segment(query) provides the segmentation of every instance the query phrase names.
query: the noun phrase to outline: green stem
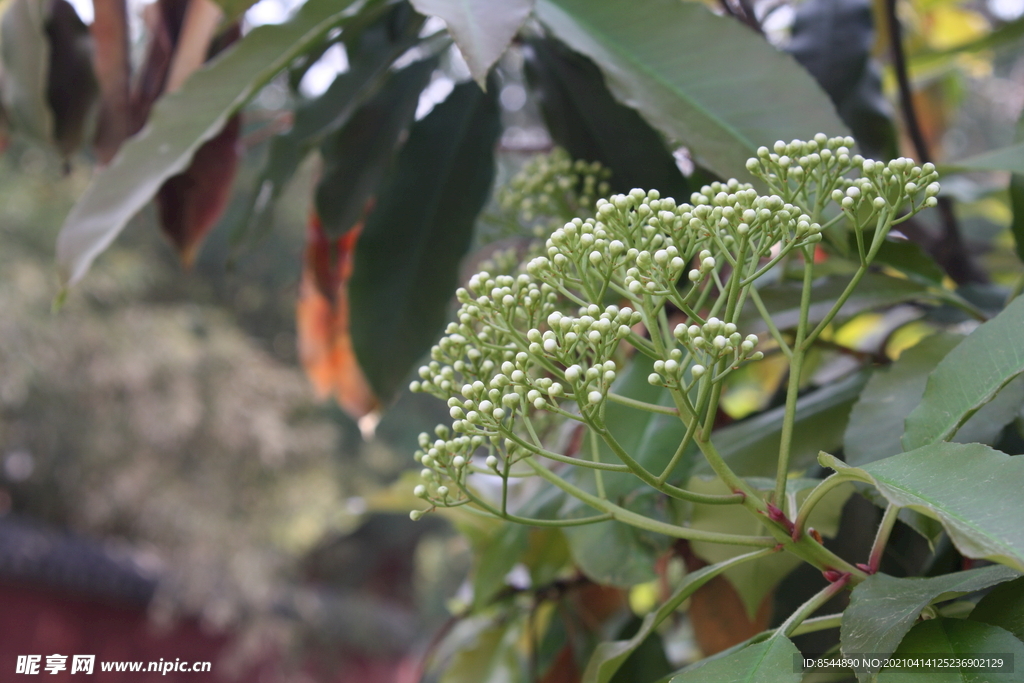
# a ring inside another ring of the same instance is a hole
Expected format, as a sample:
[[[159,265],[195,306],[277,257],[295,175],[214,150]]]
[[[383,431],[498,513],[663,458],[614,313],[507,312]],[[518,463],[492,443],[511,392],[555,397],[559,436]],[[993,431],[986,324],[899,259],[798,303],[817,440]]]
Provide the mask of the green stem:
[[[649,412],[675,416],[680,414],[678,408],[648,403],[610,392],[607,395],[608,399],[622,405]]]
[[[591,450],[592,461],[596,464],[601,464],[597,434],[591,428],[590,432]],[[597,493],[600,498],[606,498],[603,476],[600,469],[596,469],[594,473]]]
[[[501,434],[518,445],[537,455],[559,462],[581,467],[617,472],[630,472],[628,466],[612,463],[595,463],[555,453],[536,446],[528,442],[506,428],[502,427]]]
[[[780,633],[787,637],[791,636],[799,625],[821,607],[830,599],[843,590],[851,578],[849,574],[844,574],[807,601],[799,608],[777,629],[776,634]]]
[[[534,469],[535,473],[572,496],[600,511],[611,514],[612,518],[634,527],[675,538],[754,547],[775,547],[777,543],[775,538],[762,536],[751,536],[713,532],[689,528],[658,521],[630,511],[606,500],[601,499],[571,484],[539,464],[527,459],[526,464]]]
[[[853,480],[840,474],[836,473],[826,478],[813,489],[801,506],[794,522],[794,530],[793,534],[794,538],[798,538],[803,534],[806,523],[814,507],[834,488]]]
[[[781,506],[785,498],[797,401],[805,352],[804,343],[808,321],[813,273],[813,247],[803,249],[804,261],[804,272],[799,321],[791,359],[784,418],[781,434],[776,483],[774,498],[776,504]]]
[[[897,520],[900,508],[890,503],[886,509],[877,531],[876,536],[870,552],[868,565],[871,573],[875,573],[879,568],[884,551],[886,545]]]

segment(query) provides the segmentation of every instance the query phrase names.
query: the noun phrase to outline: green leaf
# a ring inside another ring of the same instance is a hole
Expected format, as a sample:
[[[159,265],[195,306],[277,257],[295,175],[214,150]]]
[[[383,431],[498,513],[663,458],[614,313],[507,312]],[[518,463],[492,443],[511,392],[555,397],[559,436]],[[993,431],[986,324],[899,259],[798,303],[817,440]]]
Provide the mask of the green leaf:
[[[979,658],[999,654],[1011,655],[1017,667],[1024,658],[1024,645],[1006,630],[997,627],[968,620],[940,617],[917,624],[907,635],[894,654],[895,657],[931,654],[947,657]],[[1015,683],[1020,681],[1020,672],[1002,672],[950,669],[919,672],[912,669],[882,670],[878,677],[878,683],[904,683],[909,680],[922,683]]]
[[[846,463],[857,466],[896,454],[903,450],[900,439],[904,434],[904,420],[921,400],[929,375],[941,359],[961,342],[963,337],[948,333],[938,333],[924,339],[913,347],[903,352],[890,366],[876,370],[868,381],[857,402],[852,408],[843,443]]]
[[[875,263],[890,266],[922,284],[929,286],[941,286],[945,277],[945,272],[921,246],[914,242],[885,239],[875,256]],[[850,234],[851,250],[855,252],[856,247],[855,236]]]
[[[937,601],[955,598],[1016,578],[1019,573],[1000,564],[987,567],[930,578],[897,578],[884,574],[874,574],[855,587],[851,593],[849,605],[843,615],[840,632],[841,650],[847,657],[869,653],[883,658],[895,651],[924,608]],[[878,667],[857,675],[863,680],[878,671]]]
[[[626,588],[655,579],[657,575],[654,570],[655,561],[665,551],[667,544],[664,539],[617,521],[607,521],[583,526],[567,527],[563,529],[574,561],[585,575],[599,583]],[[644,513],[652,512],[644,509]]]
[[[376,192],[394,158],[400,137],[412,121],[422,88],[427,84],[436,64],[437,59],[428,59],[412,65],[392,76],[377,94],[360,108],[346,125],[322,143],[323,170],[315,195],[317,213],[326,232],[336,237],[348,231],[360,218],[368,201]]]
[[[889,159],[896,156],[897,146],[896,132],[892,120],[892,108],[883,94],[880,70],[871,55],[875,40],[871,2],[867,0],[810,0],[797,6],[787,50],[812,74],[834,103],[842,120],[849,126],[867,157]]]
[[[112,242],[127,223],[155,194],[165,180],[185,169],[199,146],[219,133],[229,119],[265,85],[298,56],[351,16],[360,5],[352,0],[308,0],[291,20],[283,24],[259,26],[237,43],[191,76],[181,89],[162,98],[156,103],[145,130],[127,141],[109,166],[98,172],[65,221],[57,242],[57,260],[62,279],[70,285],[82,278],[95,258]]]
[[[409,0],[420,14],[438,16],[446,22],[448,29],[464,57],[472,75],[481,88],[485,88],[488,71],[505,51],[513,38],[530,14],[533,7],[533,0],[503,0],[497,3],[490,0]]]
[[[791,471],[801,471],[813,465],[824,443],[841,444],[850,409],[867,380],[867,373],[857,373],[798,398],[790,461]],[[738,475],[748,477],[774,477],[785,408],[780,406],[716,431],[712,438],[721,455]],[[698,461],[693,470],[694,474],[709,476],[714,473],[701,455],[695,455]]]
[[[928,293],[928,287],[915,281],[873,273],[867,273],[847,300],[835,320],[839,322],[865,310],[922,298]],[[782,330],[796,327],[799,320],[802,283],[795,280],[787,280],[780,283],[766,285],[758,289],[761,298],[777,327]],[[816,281],[812,289],[809,321],[812,325],[822,320],[848,285],[853,276],[830,275]],[[744,330],[761,331],[768,329],[751,301],[744,308],[739,327]]]
[[[1024,347],[1021,343],[1021,332],[1024,328],[1024,297],[1019,297],[998,315],[980,326],[953,350],[944,357],[930,376],[920,404],[906,419],[906,431],[902,440],[904,448],[908,450],[953,437],[964,423],[980,408],[993,399],[1004,386],[1024,371]]]
[[[593,60],[603,70],[609,87],[619,100],[636,109],[672,141],[687,145],[700,163],[724,177],[748,177],[744,162],[762,145],[770,145],[777,140],[803,139],[820,131],[836,136],[846,131],[829,100],[806,71],[791,58],[751,35],[748,29],[729,17],[718,17],[698,3],[686,3],[675,0],[650,0],[640,8],[631,0],[537,0],[537,16],[556,38]]]
[[[619,103],[607,88],[600,70],[587,58],[572,51],[554,39],[533,39],[526,44],[526,72],[530,81],[539,92],[540,108],[549,131],[556,143],[566,149],[573,158],[599,162],[612,171],[610,185],[613,192],[627,192],[633,188],[657,189],[664,195],[682,199],[690,197],[690,188],[661,136],[634,110]],[[627,138],[630,144],[621,144]]]
[[[407,5],[398,5],[365,27],[354,27],[356,35],[345,42],[349,50],[350,69],[336,78],[322,95],[297,107],[294,122],[289,131],[273,138],[270,143],[268,157],[259,181],[260,192],[255,197],[259,205],[252,207],[253,214],[247,222],[260,224],[268,218],[281,194],[308,154],[326,137],[342,128],[385,80],[392,62],[416,43],[424,18],[413,13]]]
[[[523,670],[516,651],[516,643],[521,633],[520,622],[499,620],[480,630],[466,634],[471,639],[456,651],[449,665],[440,677],[440,683],[479,683],[487,681],[501,681],[507,683],[518,683],[523,680]],[[479,628],[480,623],[472,625]],[[469,626],[469,622],[462,623]]]
[[[794,657],[800,653],[790,640],[782,636],[775,636],[764,641],[750,645],[734,652],[727,656],[711,659],[704,663],[699,662],[671,679],[671,683],[798,683],[803,676],[794,669]]]
[[[1018,142],[1010,146],[976,155],[962,160],[946,164],[945,168],[951,170],[980,171],[990,170],[1003,171],[1010,171],[1016,174],[1024,174],[1024,142]]]
[[[801,560],[791,553],[777,553],[729,568],[724,574],[742,600],[748,616],[753,621],[764,599],[786,575],[801,564]],[[740,505],[716,506],[694,506],[690,522],[692,529],[754,535],[764,535],[768,533],[761,521]],[[851,485],[842,487],[825,498],[814,509],[808,520],[808,526],[813,527],[827,537],[834,537],[837,532],[842,509],[854,489]],[[721,563],[740,554],[744,550],[733,546],[696,541],[690,541],[691,548],[695,554],[710,563]],[[819,481],[810,479],[791,480],[787,490],[790,499],[788,510],[795,510]],[[727,494],[731,489],[719,479],[709,480],[693,477],[687,485],[688,490],[711,494]],[[774,479],[748,480],[755,490],[769,492],[774,490]]]
[[[254,4],[259,0],[213,0],[221,8],[224,13],[224,21],[232,21],[242,17],[243,14]]]
[[[985,623],[1005,629],[1015,635],[1019,640],[1024,641],[1024,577],[997,586],[979,602],[969,616],[971,620]]]
[[[825,453],[818,458],[822,465],[875,486],[887,500],[898,506],[910,508],[941,521],[957,549],[965,556],[999,562],[1024,572],[1024,527],[1020,523],[1020,512],[1024,507],[1024,459],[1012,457],[981,444],[961,444],[941,442],[854,468]]]
[[[707,566],[687,575],[661,607],[646,616],[636,633],[628,640],[604,642],[597,646],[588,663],[582,679],[582,683],[609,683],[615,674],[632,653],[637,650],[662,622],[673,614],[683,601],[716,576],[729,569],[750,561],[750,557],[757,553],[745,553],[714,565]]]
[[[472,82],[457,86],[448,98],[413,127],[357,243],[353,273],[350,283],[351,329],[355,353],[375,393],[386,401],[393,397],[414,363],[427,351],[445,323],[448,305],[458,282],[458,265],[470,244],[473,224],[487,197],[494,172],[494,146],[500,127],[495,93],[485,94]]]
[[[1016,252],[1019,258],[1024,262],[1024,174],[1014,173],[1011,177],[1008,190],[1013,218],[1011,224],[1011,230],[1014,237]],[[1024,143],[1024,116],[1023,114],[1017,126],[1016,141]],[[1017,21],[1024,28],[1024,16]]]
[[[41,0],[14,0],[6,9],[0,22],[0,54],[2,58],[4,77],[0,95],[5,112],[17,130],[45,144],[52,144],[54,132],[54,116],[47,99],[47,79],[50,67],[50,52],[49,41],[44,28],[46,21],[46,4]]]

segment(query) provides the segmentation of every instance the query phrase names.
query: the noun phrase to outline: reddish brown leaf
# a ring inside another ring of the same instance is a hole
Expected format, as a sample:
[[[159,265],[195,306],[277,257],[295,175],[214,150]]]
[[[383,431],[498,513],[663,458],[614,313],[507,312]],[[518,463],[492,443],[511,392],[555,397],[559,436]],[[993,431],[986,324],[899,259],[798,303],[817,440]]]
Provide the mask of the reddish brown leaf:
[[[355,247],[362,226],[358,225],[338,239],[328,238],[315,214],[309,223],[306,252],[297,311],[297,325],[299,357],[317,395],[322,398],[332,396],[349,415],[358,420],[376,410],[380,406],[356,360],[349,331],[349,309],[347,283],[352,271]]]
[[[129,105],[129,87],[131,76],[129,35],[126,0],[93,0],[94,20],[90,28],[94,41],[94,52],[93,63],[100,90],[100,108],[94,145],[96,153],[102,163],[107,163],[114,155],[122,142],[131,133],[131,115]]]
[[[187,268],[191,265],[205,236],[215,224],[227,206],[240,157],[238,141],[241,126],[240,117],[236,115],[230,119],[222,131],[199,148],[186,171],[167,180],[156,195],[156,201],[162,229],[175,246],[183,263]]]
[[[575,659],[574,651],[571,645],[566,645],[561,651],[544,674],[539,680],[539,683],[577,683],[581,677],[581,673]]]
[[[741,598],[726,578],[720,574],[704,585],[691,596],[689,614],[697,643],[705,656],[711,656],[743,641],[766,629],[770,620],[773,594],[769,593],[763,600],[753,621],[749,619]],[[689,572],[694,572],[708,564],[695,555],[686,543],[679,543],[677,549],[684,560]]]

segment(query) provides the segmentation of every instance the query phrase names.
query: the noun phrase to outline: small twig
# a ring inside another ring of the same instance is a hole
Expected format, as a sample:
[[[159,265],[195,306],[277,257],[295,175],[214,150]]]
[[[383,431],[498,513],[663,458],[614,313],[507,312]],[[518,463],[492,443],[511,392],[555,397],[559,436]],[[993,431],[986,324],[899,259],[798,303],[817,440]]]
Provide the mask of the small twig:
[[[933,161],[915,109],[906,56],[903,44],[902,28],[897,16],[897,0],[886,0],[885,4],[893,65],[898,85],[900,105],[905,126],[920,163],[927,163]],[[955,282],[962,284],[969,282],[984,282],[985,278],[972,263],[963,243],[951,201],[948,197],[938,197],[938,207],[944,235],[933,247],[933,255]]]

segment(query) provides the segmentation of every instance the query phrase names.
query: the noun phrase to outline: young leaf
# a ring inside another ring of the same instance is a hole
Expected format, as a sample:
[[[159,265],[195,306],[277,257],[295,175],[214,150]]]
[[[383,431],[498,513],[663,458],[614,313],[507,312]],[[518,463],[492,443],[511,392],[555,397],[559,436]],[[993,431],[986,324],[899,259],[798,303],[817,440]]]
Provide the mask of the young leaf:
[[[327,233],[336,236],[343,234],[357,222],[393,160],[400,137],[412,121],[422,88],[426,85],[436,64],[437,59],[427,59],[412,65],[392,76],[375,96],[365,103],[344,127],[326,139],[322,145],[323,171],[316,190],[317,212]]]
[[[707,566],[688,574],[661,607],[646,616],[637,632],[628,640],[604,642],[599,645],[592,654],[582,678],[582,683],[609,683],[614,675],[630,655],[637,650],[662,622],[669,617],[691,595],[725,570],[748,561],[754,553],[746,553],[717,564]]]
[[[774,49],[765,41],[751,38],[750,31],[731,18],[716,16],[698,3],[682,3],[675,0],[652,0],[639,9],[630,0],[537,0],[537,17],[557,38],[594,61],[603,70],[609,87],[619,100],[636,109],[671,140],[688,146],[700,162],[723,177],[749,177],[744,164],[760,145],[807,136],[808,131],[843,134],[847,128],[839,120],[830,101],[813,80],[792,58]]]
[[[932,443],[952,438],[966,421],[980,408],[993,399],[1005,385],[1024,371],[1024,346],[1020,344],[1021,332],[1024,328],[1024,297],[1019,297],[997,316],[983,324],[943,358],[929,377],[921,402],[906,419],[906,432],[902,438],[903,449],[910,450]]]
[[[940,598],[949,599],[977,591],[1016,578],[1020,573],[1005,566],[994,565],[987,567],[930,578],[897,578],[884,574],[872,575],[853,589],[849,605],[843,615],[840,632],[841,650],[847,656],[869,653],[884,657],[895,651],[924,608]],[[878,671],[877,667],[857,676],[863,680]]]
[[[607,88],[600,70],[589,59],[572,51],[556,40],[538,38],[527,42],[526,72],[530,81],[539,92],[540,108],[549,131],[556,143],[566,149],[573,158],[599,162],[612,171],[610,185],[613,192],[627,192],[633,188],[658,189],[663,195],[683,199],[689,197],[690,188],[660,134],[648,125],[638,112],[618,102]]]
[[[1020,523],[1020,510],[1024,508],[1024,459],[1012,457],[981,444],[962,444],[939,442],[855,468],[827,454],[818,457],[822,465],[874,485],[886,499],[898,506],[907,507],[940,520],[958,550],[967,557],[999,562],[1024,572],[1024,528]]]
[[[71,285],[83,277],[94,259],[112,242],[127,223],[153,196],[166,179],[184,170],[199,147],[218,133],[229,119],[271,79],[296,57],[349,17],[354,0],[309,0],[289,22],[257,27],[234,46],[191,77],[180,90],[163,98],[155,107],[146,132],[126,142],[110,165],[98,172],[65,221],[57,241],[57,259],[62,279]]]
[[[386,400],[392,398],[414,363],[426,352],[445,322],[446,309],[457,282],[457,266],[469,246],[474,221],[486,199],[494,172],[493,149],[500,128],[495,93],[484,94],[474,82],[460,85],[425,118],[414,125],[393,171],[383,186],[358,244],[351,286],[352,332],[357,357],[377,395]]]
[[[1019,639],[1024,641],[1024,576],[998,586],[985,596],[976,606],[969,616],[971,620],[985,623],[1003,628],[1012,633]]]
[[[903,656],[911,657],[925,653],[952,658],[986,658],[1001,654],[1017,666],[1017,662],[1024,661],[1024,644],[1007,631],[1001,628],[969,620],[940,617],[917,624],[907,635],[894,654],[896,658]],[[960,683],[964,681],[983,681],[987,683],[1017,683],[1020,679],[1019,672],[1015,672],[1011,665],[1011,671],[980,671],[969,669],[936,669],[926,672],[904,669],[883,670],[878,676],[877,683],[904,683],[909,680],[925,683]]]
[[[487,73],[504,52],[533,9],[533,0],[503,0],[497,3],[486,0],[411,0],[412,4],[420,14],[438,16],[446,22],[450,33],[465,58],[473,77],[482,89],[486,86]]]
[[[746,646],[725,656],[697,663],[671,679],[670,683],[798,683],[803,676],[794,669],[794,655],[799,655],[799,651],[787,637],[775,636],[764,641]]]

